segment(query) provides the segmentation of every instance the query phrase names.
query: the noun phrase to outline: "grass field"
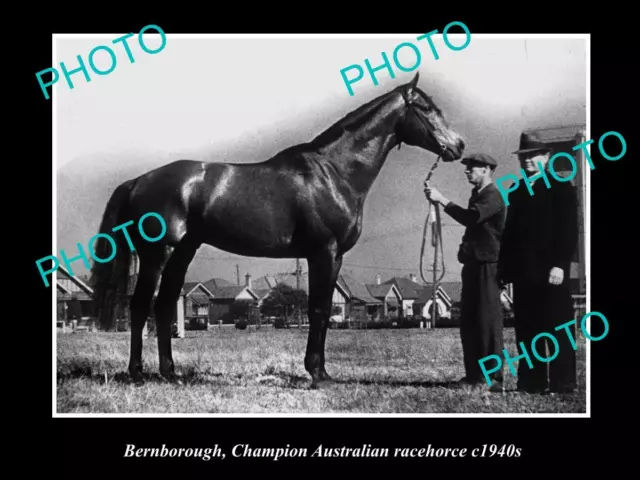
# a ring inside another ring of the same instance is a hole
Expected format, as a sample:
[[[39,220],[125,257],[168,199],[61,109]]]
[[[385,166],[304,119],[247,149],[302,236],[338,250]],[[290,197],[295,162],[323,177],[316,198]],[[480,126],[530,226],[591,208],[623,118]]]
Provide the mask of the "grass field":
[[[326,368],[335,381],[327,389],[309,390],[310,378],[302,366],[308,330],[263,328],[257,331],[252,326],[244,331],[228,328],[186,333],[186,338],[172,340],[176,370],[186,378],[183,386],[164,383],[157,373],[157,344],[154,336],[145,338],[143,356],[146,373],[149,377],[144,386],[137,387],[128,383],[129,333],[95,333],[57,334],[57,413],[586,413],[585,370],[585,340],[581,335],[578,342],[578,389],[576,393],[564,395],[532,395],[513,391],[517,379],[506,369],[506,393],[488,393],[450,388],[438,384],[459,379],[463,376],[459,329],[330,330],[327,335]],[[505,343],[514,357],[516,353],[513,329],[505,329]]]

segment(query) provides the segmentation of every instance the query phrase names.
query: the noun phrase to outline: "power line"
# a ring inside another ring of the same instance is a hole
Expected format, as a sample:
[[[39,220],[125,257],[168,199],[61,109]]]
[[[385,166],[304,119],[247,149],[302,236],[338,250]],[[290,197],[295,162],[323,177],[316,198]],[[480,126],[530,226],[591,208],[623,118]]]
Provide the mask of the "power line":
[[[388,232],[372,233],[368,233],[362,236],[360,243],[365,242],[382,237],[411,232],[416,232],[420,231],[425,227],[422,225],[414,225],[401,228],[394,228]],[[463,225],[457,224],[442,224],[443,228],[444,227],[466,228]]]
[[[395,267],[385,267],[375,266],[363,265],[347,263],[343,263],[343,266],[359,268],[366,269],[370,269],[388,271],[395,271],[410,272],[416,270],[416,267],[401,268]],[[430,271],[432,270],[427,270]]]
[[[397,235],[407,232],[420,230],[424,227],[420,225],[413,225],[400,229],[394,229],[389,232],[372,234],[362,239],[358,244],[366,244],[373,241],[378,240],[382,237]],[[367,265],[343,262],[343,266],[365,269],[388,271],[406,272],[415,270],[415,266],[406,268],[398,267],[387,267],[375,265]],[[238,262],[238,257],[213,257],[206,255],[199,255],[199,260],[204,260],[217,262]],[[285,272],[295,276],[298,283],[299,281],[298,275],[302,274],[299,259],[296,259],[296,266],[294,272]],[[239,277],[239,264],[236,263],[237,277],[237,283],[240,284]],[[247,257],[242,260],[251,262],[257,260],[257,258]],[[461,224],[444,224],[450,226],[464,228]],[[265,259],[269,261],[274,259]]]
[[[408,271],[415,270],[415,266],[403,268],[399,267],[386,267],[374,265],[366,265],[351,263],[343,262],[343,265],[353,267],[368,269],[375,269],[389,271]],[[214,261],[223,260],[231,260],[231,259],[203,257],[203,259],[208,260]],[[298,266],[294,272],[281,272],[275,273],[275,275],[288,274],[292,274],[296,276]],[[300,275],[302,275],[302,270],[300,267]],[[239,280],[239,273],[237,273],[237,277]],[[236,264],[237,269],[239,264]]]
[[[403,234],[408,232],[422,230],[422,225],[417,227],[412,227],[404,229],[398,229],[384,233],[372,234],[362,237],[357,245],[369,244],[370,242],[380,240],[381,238],[391,236]],[[204,260],[222,262],[238,262],[238,257],[213,257],[205,255],[198,255],[198,259]],[[456,227],[465,228],[461,225],[451,225]],[[284,260],[282,259],[267,259],[270,260]],[[252,257],[246,257],[249,261]]]
[[[366,265],[351,263],[343,262],[343,266],[353,267],[367,269],[374,269],[386,271],[410,271],[415,270],[415,266],[402,268],[403,267],[388,267],[373,265]],[[303,273],[301,268],[297,266],[295,272],[280,272],[273,274],[276,275],[286,274],[290,275],[293,274],[294,276],[301,275]],[[202,257],[202,259],[207,260],[215,261],[224,260],[232,260],[236,261],[236,259],[213,258],[209,257]],[[237,281],[239,285],[239,274],[238,270],[240,265],[236,264],[237,274]],[[298,268],[300,269],[298,274]]]

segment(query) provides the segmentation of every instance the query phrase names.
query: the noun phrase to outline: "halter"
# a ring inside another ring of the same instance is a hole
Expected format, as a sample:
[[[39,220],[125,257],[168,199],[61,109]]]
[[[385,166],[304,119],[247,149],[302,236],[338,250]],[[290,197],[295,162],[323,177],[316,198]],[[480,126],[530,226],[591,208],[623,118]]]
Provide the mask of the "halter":
[[[431,244],[434,248],[433,275],[433,310],[432,327],[435,327],[435,323],[437,316],[437,291],[446,271],[443,248],[440,209],[439,204],[429,201],[429,209],[425,221],[420,258],[420,272],[423,283],[428,284],[424,274],[423,265],[428,225],[433,212],[435,216],[435,220],[432,224],[432,235]],[[439,143],[440,149],[435,162],[431,167],[424,182],[429,182],[442,157],[442,155],[446,148],[445,144]],[[438,245],[440,248],[440,252],[442,259],[442,273],[438,279],[437,275]],[[404,90],[400,90],[407,107],[413,106],[411,101],[407,96]],[[421,116],[417,115],[418,119],[423,123],[427,131],[433,131]]]

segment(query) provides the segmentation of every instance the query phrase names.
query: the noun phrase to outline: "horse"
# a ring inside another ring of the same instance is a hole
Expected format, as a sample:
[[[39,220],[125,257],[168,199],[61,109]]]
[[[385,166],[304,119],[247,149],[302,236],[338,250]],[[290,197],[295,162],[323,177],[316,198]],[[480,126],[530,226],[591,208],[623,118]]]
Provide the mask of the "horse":
[[[160,241],[148,242],[133,229],[128,232],[139,259],[139,274],[130,304],[131,324],[129,375],[133,382],[142,385],[142,333],[156,290],[157,296],[153,308],[156,324],[160,376],[168,381],[181,383],[181,376],[176,374],[171,347],[171,324],[177,313],[177,303],[188,268],[200,246],[206,244],[237,255],[278,259],[301,258],[307,259],[309,276],[308,314],[310,323],[304,360],[305,369],[311,377],[311,389],[332,380],[325,367],[325,345],[333,294],[344,256],[356,245],[362,233],[364,203],[371,188],[392,149],[404,143],[436,154],[445,163],[461,159],[465,146],[462,136],[451,129],[441,110],[427,94],[418,87],[419,72],[412,80],[385,93],[353,110],[308,142],[290,146],[268,159],[253,163],[209,162],[184,159],[174,161],[117,185],[106,205],[98,232],[109,234],[116,225],[134,220],[150,212],[158,213],[165,221],[166,232]],[[131,251],[119,234],[115,261],[94,264],[91,271],[97,317],[103,329],[112,325],[115,303],[126,294]],[[95,255],[105,258],[112,252],[109,240],[102,237],[96,242]],[[146,235],[157,238],[162,232],[161,223],[148,220],[145,225]]]

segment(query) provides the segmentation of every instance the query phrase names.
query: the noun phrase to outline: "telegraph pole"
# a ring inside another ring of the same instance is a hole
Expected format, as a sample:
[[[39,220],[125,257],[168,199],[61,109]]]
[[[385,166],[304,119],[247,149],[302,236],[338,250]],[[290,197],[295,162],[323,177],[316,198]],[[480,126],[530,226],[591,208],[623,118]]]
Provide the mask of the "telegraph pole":
[[[236,264],[237,276],[237,285],[240,286],[240,282],[239,269],[239,264]]]
[[[296,258],[296,287],[298,291],[300,288],[300,265],[299,258]],[[298,305],[297,307],[298,326],[300,330],[301,328],[301,323],[302,325],[301,319],[300,308]]]
[[[436,284],[437,274],[437,267],[432,270],[428,269],[428,271],[433,271],[433,281],[432,304],[432,311],[430,324],[431,328],[435,328],[436,324],[437,316],[437,291],[438,285]],[[437,259],[437,250],[434,257]],[[434,259],[434,267],[436,261]]]

